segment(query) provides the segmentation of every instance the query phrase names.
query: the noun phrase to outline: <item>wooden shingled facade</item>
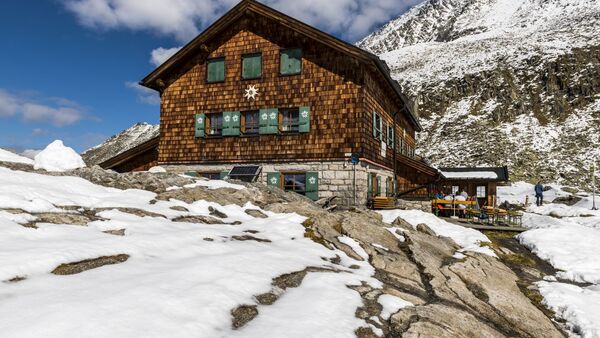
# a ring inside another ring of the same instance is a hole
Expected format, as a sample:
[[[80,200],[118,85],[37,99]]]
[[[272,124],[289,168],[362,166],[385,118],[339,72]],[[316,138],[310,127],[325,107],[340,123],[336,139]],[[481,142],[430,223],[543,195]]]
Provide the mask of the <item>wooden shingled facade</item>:
[[[164,166],[205,167],[248,163],[268,165],[275,163],[311,163],[313,170],[331,170],[329,166],[321,167],[313,163],[346,163],[350,153],[359,155],[365,174],[364,190],[375,190],[375,181],[388,180],[396,167],[398,183],[405,189],[414,189],[437,178],[437,171],[414,155],[415,135],[421,128],[407,98],[402,94],[398,85],[390,76],[387,66],[378,57],[252,0],[242,1],[144,79],[140,84],[161,92],[160,134],[157,163]],[[242,118],[247,111],[257,111],[261,117],[279,113],[279,121],[251,135],[245,135],[239,125],[233,135],[225,132],[216,135],[205,125],[224,123],[226,117]],[[283,114],[291,109],[302,110],[302,128],[291,133],[282,126]],[[284,52],[292,49],[299,53],[299,72],[292,74],[283,74]],[[335,182],[347,177],[346,173],[327,173],[338,180],[324,182],[320,186],[340,184]],[[253,60],[252,67],[259,67],[259,71],[244,69],[245,58]],[[253,99],[246,96],[253,87],[258,93]],[[380,177],[370,179],[372,170],[379,170]],[[244,78],[249,72],[255,75],[252,79]],[[219,115],[223,121],[212,120]]]
[[[360,103],[362,75],[358,63],[348,59],[345,55],[326,47],[268,20],[253,20],[249,17],[238,20],[228,32],[212,42],[215,49],[191,67],[163,91],[161,103],[161,134],[159,163],[206,163],[227,161],[240,162],[283,160],[323,160],[344,159],[344,153],[359,151],[363,127],[359,125],[358,115],[363,109]],[[194,137],[195,113],[211,114],[226,111],[246,111],[272,108],[281,109],[302,106],[311,107],[310,133],[289,135],[260,135],[233,137],[209,137],[198,139]],[[279,74],[280,50],[287,47],[302,48],[302,72],[297,75],[284,76]],[[242,55],[262,52],[262,79],[242,80],[241,75]],[[225,82],[207,83],[207,68],[205,59],[225,58]],[[255,100],[244,98],[245,90],[254,85],[259,91]]]

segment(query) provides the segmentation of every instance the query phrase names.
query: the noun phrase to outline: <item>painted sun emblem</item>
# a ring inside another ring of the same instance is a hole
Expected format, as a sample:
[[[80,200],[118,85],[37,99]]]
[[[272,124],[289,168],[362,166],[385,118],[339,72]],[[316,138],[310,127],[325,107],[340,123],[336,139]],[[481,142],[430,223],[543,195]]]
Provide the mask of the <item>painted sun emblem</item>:
[[[310,177],[312,178],[309,178],[309,182],[310,184],[314,184],[316,183],[316,179],[314,177]]]
[[[245,90],[245,94],[244,95],[246,99],[251,100],[249,99],[255,100],[258,95],[258,90],[255,85],[251,85]]]

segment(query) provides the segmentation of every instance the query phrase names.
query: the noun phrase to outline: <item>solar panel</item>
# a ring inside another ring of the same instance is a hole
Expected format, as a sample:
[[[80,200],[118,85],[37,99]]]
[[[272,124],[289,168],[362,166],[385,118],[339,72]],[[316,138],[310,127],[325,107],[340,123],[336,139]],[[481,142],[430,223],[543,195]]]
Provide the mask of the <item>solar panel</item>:
[[[235,179],[247,182],[255,182],[262,169],[260,166],[234,166],[228,175],[230,179]]]

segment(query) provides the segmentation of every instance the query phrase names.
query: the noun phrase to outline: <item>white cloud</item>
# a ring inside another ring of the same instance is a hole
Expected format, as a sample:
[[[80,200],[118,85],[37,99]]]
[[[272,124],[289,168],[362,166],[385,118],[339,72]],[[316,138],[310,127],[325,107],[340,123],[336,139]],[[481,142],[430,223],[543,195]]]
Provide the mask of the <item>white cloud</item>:
[[[19,109],[19,105],[16,99],[11,95],[7,92],[0,89],[0,117],[8,117],[13,116],[17,113]]]
[[[137,92],[137,97],[139,101],[146,104],[155,105],[160,105],[160,99],[159,94],[155,91],[151,89],[142,86],[137,83],[132,81],[125,82],[126,87],[131,89]]]
[[[172,56],[179,51],[182,47],[177,47],[168,49],[160,47],[156,49],[155,49],[151,52],[151,56],[150,63],[157,67],[159,66]]]
[[[25,122],[47,122],[58,127],[62,127],[73,124],[84,118],[84,112],[77,104],[72,101],[62,98],[51,97],[53,98],[30,97],[32,95],[22,95],[16,94],[0,89],[0,117],[9,117],[20,116]]]
[[[147,30],[161,35],[174,37],[180,42],[188,42],[203,28],[215,20],[236,4],[239,0],[63,0],[67,9],[74,13],[81,24],[90,27],[104,29],[112,29],[125,28],[133,30]],[[404,12],[407,8],[423,1],[421,0],[265,0],[263,2],[289,15],[329,32],[353,41],[363,37],[376,27]]]

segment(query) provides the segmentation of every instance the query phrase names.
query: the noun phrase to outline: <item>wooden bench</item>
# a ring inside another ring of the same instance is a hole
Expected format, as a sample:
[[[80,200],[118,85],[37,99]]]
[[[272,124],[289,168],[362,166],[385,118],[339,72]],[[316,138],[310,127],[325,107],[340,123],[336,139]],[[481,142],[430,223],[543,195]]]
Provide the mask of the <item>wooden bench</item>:
[[[372,208],[375,209],[395,209],[395,199],[391,197],[374,197],[372,201]]]

